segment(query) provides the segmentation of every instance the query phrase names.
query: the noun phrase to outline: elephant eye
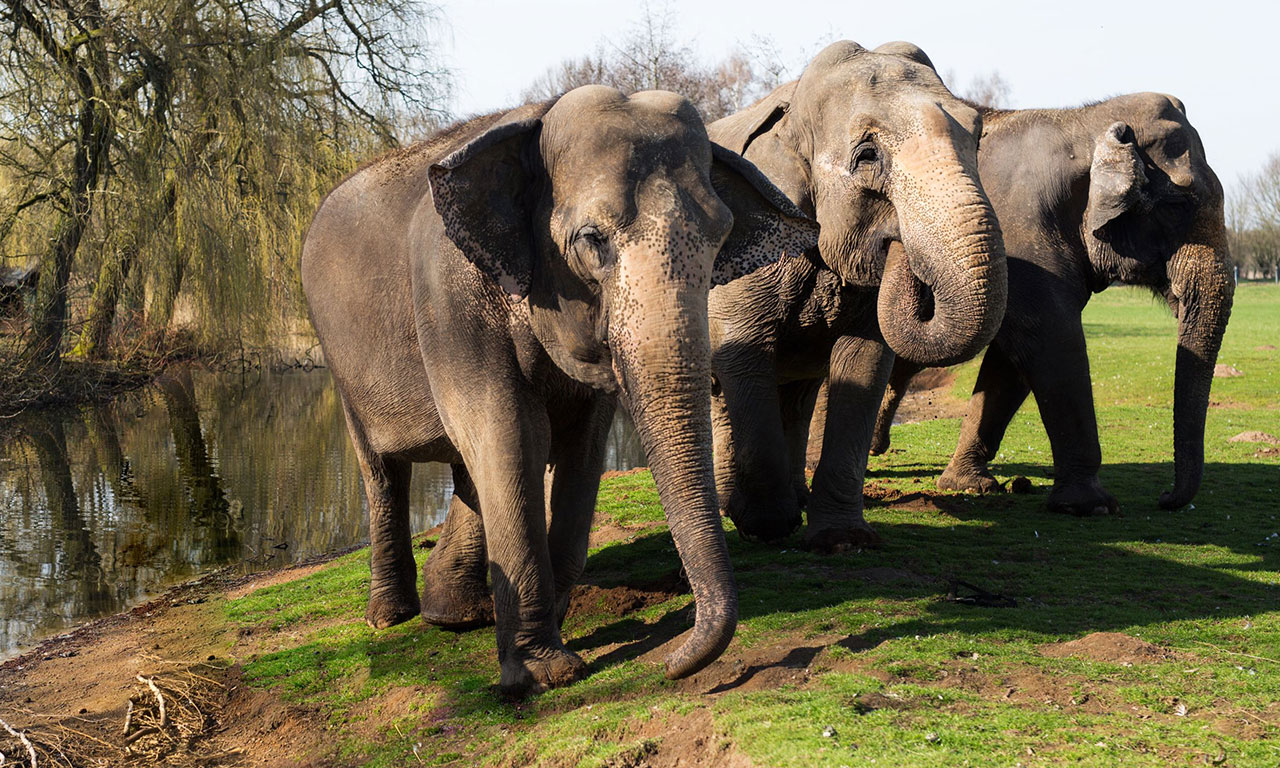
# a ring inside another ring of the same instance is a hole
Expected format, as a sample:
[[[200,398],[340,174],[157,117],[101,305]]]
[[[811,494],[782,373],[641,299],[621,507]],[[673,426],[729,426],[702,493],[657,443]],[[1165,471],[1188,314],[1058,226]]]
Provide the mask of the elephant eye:
[[[580,229],[575,236],[576,240],[592,247],[599,247],[604,244],[605,238],[595,226],[589,225]]]
[[[868,140],[863,142],[856,147],[854,152],[853,169],[857,169],[877,163],[880,158],[879,151],[877,147],[872,141]]]
[[[578,230],[574,236],[574,246],[579,258],[588,269],[594,270],[606,267],[610,262],[610,253],[606,236],[596,227],[592,225],[587,225]]]

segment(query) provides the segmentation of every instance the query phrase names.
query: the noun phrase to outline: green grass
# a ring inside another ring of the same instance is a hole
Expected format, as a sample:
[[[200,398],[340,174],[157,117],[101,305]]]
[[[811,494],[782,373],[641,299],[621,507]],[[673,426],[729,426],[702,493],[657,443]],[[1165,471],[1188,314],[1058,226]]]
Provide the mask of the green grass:
[[[256,592],[224,606],[229,623],[271,631],[258,655],[243,660],[247,680],[322,711],[337,728],[336,753],[354,763],[377,765],[636,765],[687,728],[704,727],[705,749],[729,747],[762,766],[1183,765],[1276,766],[1280,757],[1280,535],[1280,457],[1226,439],[1246,429],[1280,434],[1280,352],[1258,348],[1280,344],[1280,289],[1241,285],[1220,360],[1245,372],[1244,377],[1216,380],[1207,428],[1205,481],[1193,508],[1164,512],[1154,502],[1171,481],[1174,320],[1145,293],[1115,288],[1093,299],[1085,314],[1104,457],[1103,481],[1122,504],[1123,515],[1085,520],[1051,515],[1042,508],[1051,479],[1049,446],[1031,401],[1013,421],[994,466],[997,476],[1027,475],[1038,493],[989,497],[947,496],[936,509],[873,504],[866,515],[886,541],[877,551],[826,557],[800,551],[798,536],[778,547],[745,543],[727,526],[741,597],[742,627],[724,659],[690,685],[668,682],[646,652],[681,633],[691,623],[688,595],[620,618],[602,613],[570,617],[565,640],[593,666],[589,679],[516,705],[496,695],[497,663],[491,629],[453,635],[411,623],[376,633],[362,623],[368,553],[354,553],[309,577]],[[634,527],[636,536],[593,550],[584,581],[603,588],[651,582],[679,566],[649,476],[641,474],[610,479],[602,485],[597,521]],[[930,492],[956,441],[959,419],[895,426],[894,444],[905,451],[872,459],[869,479],[884,489]],[[1167,649],[1164,660],[1131,664],[1045,656],[1040,646],[1103,631],[1124,633]],[[953,577],[1017,599],[1017,608],[974,608],[941,599]],[[955,392],[967,395],[977,367],[960,368]],[[407,687],[414,693],[389,712],[392,691]]]

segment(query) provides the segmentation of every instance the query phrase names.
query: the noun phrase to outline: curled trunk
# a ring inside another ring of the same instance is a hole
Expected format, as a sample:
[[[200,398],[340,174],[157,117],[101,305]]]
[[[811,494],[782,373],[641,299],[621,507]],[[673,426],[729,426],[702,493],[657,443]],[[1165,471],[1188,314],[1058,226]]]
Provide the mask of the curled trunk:
[[[900,221],[901,243],[891,243],[878,302],[880,327],[886,342],[899,356],[924,366],[946,366],[971,358],[992,340],[1002,321],[1007,297],[1007,276],[1003,243],[995,213],[978,183],[976,168],[966,168],[954,151],[945,147],[907,154],[895,178],[894,200]]]
[[[1178,315],[1179,325],[1175,375],[1174,416],[1174,453],[1175,479],[1173,491],[1162,493],[1159,501],[1161,508],[1174,509],[1189,503],[1198,490],[1202,479],[1204,459],[1204,428],[1215,364],[1232,306],[1234,285],[1227,262],[1228,252],[1220,208],[1214,215],[1207,211],[1198,217],[1186,241],[1169,262],[1170,288]]]

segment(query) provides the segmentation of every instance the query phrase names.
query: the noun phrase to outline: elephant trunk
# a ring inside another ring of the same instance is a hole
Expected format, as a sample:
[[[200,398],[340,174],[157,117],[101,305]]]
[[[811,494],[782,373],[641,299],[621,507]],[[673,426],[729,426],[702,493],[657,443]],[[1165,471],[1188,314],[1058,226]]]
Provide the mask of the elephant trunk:
[[[1176,356],[1174,404],[1174,453],[1175,475],[1174,491],[1161,493],[1159,504],[1163,509],[1176,509],[1190,502],[1200,487],[1204,461],[1204,429],[1214,368],[1233,302],[1234,282],[1228,266],[1228,248],[1221,212],[1219,208],[1215,215],[1207,209],[1197,217],[1188,238],[1169,261],[1170,289],[1179,320],[1178,345]]]
[[[884,339],[899,356],[924,366],[947,366],[972,357],[991,341],[1003,320],[1007,296],[1007,275],[1003,242],[996,216],[978,180],[976,163],[960,157],[953,141],[910,142],[898,153],[890,191],[900,222],[901,242],[891,243],[878,299],[879,322]]]
[[[666,675],[673,679],[693,674],[718,658],[731,641],[737,624],[737,592],[716,501],[713,477],[710,405],[710,348],[707,325],[707,280],[682,280],[676,275],[626,277],[627,264],[650,262],[646,272],[659,272],[652,266],[659,254],[652,259],[620,260],[618,281],[627,287],[625,299],[614,302],[610,320],[610,344],[621,392],[641,438],[674,541],[694,593],[696,617],[692,633],[666,660]]]

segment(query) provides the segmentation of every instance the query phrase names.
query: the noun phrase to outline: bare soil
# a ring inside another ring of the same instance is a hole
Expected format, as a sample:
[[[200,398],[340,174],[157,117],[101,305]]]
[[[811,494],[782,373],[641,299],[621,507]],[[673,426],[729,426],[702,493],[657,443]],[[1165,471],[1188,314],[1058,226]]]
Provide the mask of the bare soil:
[[[912,378],[908,385],[908,390],[896,412],[895,423],[909,423],[944,418],[952,418],[963,417],[967,409],[967,401],[956,397],[952,393],[955,377],[950,370],[943,368],[929,368],[922,371]]]
[[[325,734],[325,719],[303,707],[283,702],[274,692],[242,686],[239,667],[230,659],[251,653],[257,644],[280,640],[265,633],[239,633],[226,628],[210,603],[212,595],[244,594],[267,585],[302,578],[320,567],[313,563],[264,575],[241,578],[215,574],[177,588],[126,613],[96,621],[45,642],[28,653],[0,665],[0,717],[17,729],[26,731],[41,757],[40,766],[155,765],[190,766],[244,766],[252,768],[343,766],[327,756],[333,740]],[[166,705],[166,726],[160,729],[156,695],[144,681],[154,681]]]

